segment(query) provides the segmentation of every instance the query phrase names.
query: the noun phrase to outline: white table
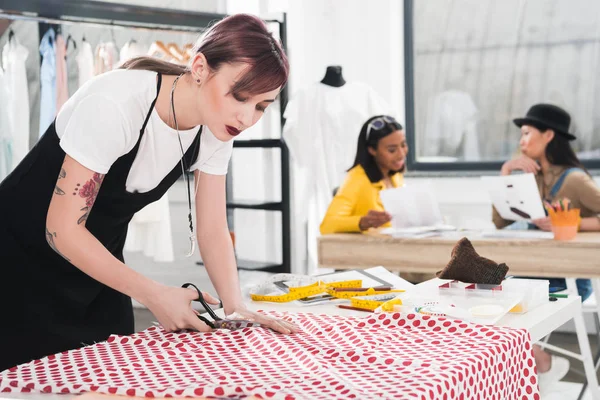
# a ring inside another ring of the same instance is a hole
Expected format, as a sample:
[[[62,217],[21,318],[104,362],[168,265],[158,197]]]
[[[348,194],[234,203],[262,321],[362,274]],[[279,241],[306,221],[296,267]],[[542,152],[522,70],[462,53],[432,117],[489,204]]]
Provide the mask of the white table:
[[[581,355],[573,354],[572,356],[582,361],[589,386],[589,390],[593,399],[600,400],[600,392],[589,341],[586,332],[581,307],[581,301],[579,296],[571,295],[567,298],[560,298],[554,302],[548,302],[524,314],[508,314],[498,321],[497,326],[528,330],[534,343],[539,341],[573,318],[575,324]],[[363,317],[370,315],[364,312],[337,308],[335,304],[314,306],[299,306],[292,303],[275,303],[249,302],[249,308],[255,311],[259,310],[296,313],[300,312],[307,313]],[[366,269],[370,273],[393,284],[399,289],[409,289],[412,285],[381,267]],[[437,287],[442,280],[434,279],[423,283],[419,285]]]

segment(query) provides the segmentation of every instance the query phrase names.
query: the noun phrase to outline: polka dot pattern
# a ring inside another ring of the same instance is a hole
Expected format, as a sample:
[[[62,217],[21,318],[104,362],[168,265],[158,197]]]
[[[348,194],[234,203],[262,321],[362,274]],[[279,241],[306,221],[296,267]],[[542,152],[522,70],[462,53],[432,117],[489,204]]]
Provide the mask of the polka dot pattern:
[[[186,397],[199,396],[240,399],[252,396],[264,399],[360,399],[383,398],[430,399],[539,399],[537,376],[529,334],[521,330],[477,325],[437,316],[392,313],[359,318],[304,314],[284,315],[301,327],[300,332],[289,337],[260,328],[204,333],[190,332],[168,333],[157,326],[131,336],[111,336],[107,341],[83,348],[57,354],[10,369],[0,373],[0,393],[21,392],[70,393],[94,392],[141,397]],[[280,317],[284,314],[269,312],[271,316]]]

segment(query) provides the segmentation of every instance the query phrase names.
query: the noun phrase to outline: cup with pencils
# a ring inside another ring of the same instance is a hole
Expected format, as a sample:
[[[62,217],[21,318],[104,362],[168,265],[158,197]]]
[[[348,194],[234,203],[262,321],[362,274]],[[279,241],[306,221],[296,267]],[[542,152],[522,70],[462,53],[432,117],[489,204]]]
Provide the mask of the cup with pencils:
[[[544,201],[544,206],[547,211],[550,218],[555,240],[571,240],[576,237],[580,223],[580,209],[573,208],[571,202],[566,198],[550,203]]]

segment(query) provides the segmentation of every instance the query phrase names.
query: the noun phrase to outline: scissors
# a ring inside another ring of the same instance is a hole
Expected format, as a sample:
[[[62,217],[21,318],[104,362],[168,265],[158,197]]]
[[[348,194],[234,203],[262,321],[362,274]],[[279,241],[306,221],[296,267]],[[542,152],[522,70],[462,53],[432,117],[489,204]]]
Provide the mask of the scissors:
[[[193,287],[197,291],[199,296],[198,299],[194,300],[200,302],[206,311],[214,321],[211,321],[204,317],[199,315],[197,317],[213,329],[222,329],[235,330],[250,327],[257,327],[261,325],[247,320],[237,319],[224,319],[218,316],[204,299],[202,292],[192,283],[186,283],[181,286],[185,288]]]

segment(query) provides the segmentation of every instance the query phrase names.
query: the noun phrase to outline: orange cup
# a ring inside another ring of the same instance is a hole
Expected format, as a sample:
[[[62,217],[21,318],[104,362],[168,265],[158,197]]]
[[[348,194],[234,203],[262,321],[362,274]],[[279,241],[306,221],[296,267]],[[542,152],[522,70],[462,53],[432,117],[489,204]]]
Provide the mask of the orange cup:
[[[554,234],[554,240],[566,241],[574,239],[577,235],[578,229],[578,225],[574,225],[572,226],[552,226],[552,230]]]
[[[552,210],[549,210],[549,215],[550,217],[555,240],[567,241],[576,238],[580,222],[580,209],[572,209],[565,211],[560,211],[556,212]]]

